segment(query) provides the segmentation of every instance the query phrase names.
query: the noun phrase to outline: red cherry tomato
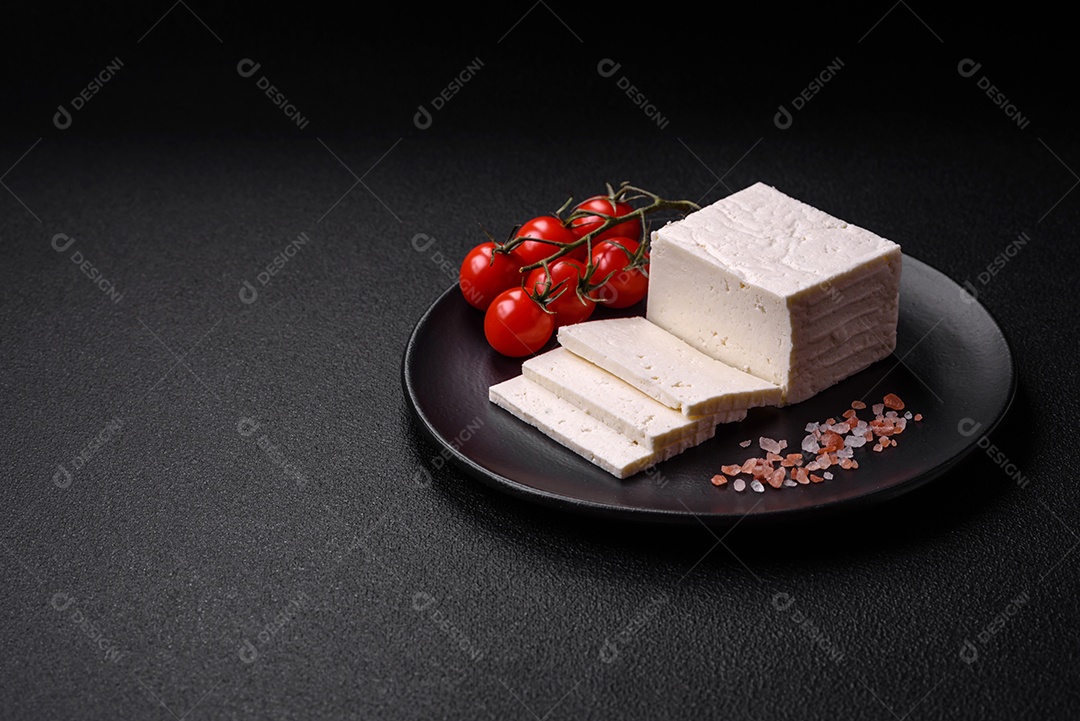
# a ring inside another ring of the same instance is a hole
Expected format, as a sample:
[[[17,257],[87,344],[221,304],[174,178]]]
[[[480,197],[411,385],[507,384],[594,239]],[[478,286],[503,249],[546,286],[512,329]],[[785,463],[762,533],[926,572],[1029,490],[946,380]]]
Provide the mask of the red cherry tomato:
[[[497,295],[507,289],[520,285],[522,276],[519,269],[524,264],[514,251],[508,254],[494,252],[495,245],[491,242],[485,242],[473,248],[466,256],[460,269],[459,286],[467,302],[481,310],[486,310]]]
[[[550,276],[550,287],[548,283],[548,275],[543,268],[537,268],[530,273],[525,283],[526,290],[538,293],[550,292],[560,294],[547,305],[548,310],[555,313],[555,328],[587,320],[592,315],[596,304],[591,300],[587,299],[583,301],[577,296],[577,288],[580,280],[585,274],[587,267],[579,260],[563,258],[549,264]]]
[[[485,336],[492,348],[506,356],[521,357],[535,353],[549,341],[554,331],[554,316],[545,311],[538,303],[529,296],[525,289],[519,287],[506,290],[497,296],[486,311],[484,322]]]
[[[612,238],[593,246],[592,261],[595,268],[592,278],[598,283],[611,274],[610,279],[593,294],[605,307],[618,308],[625,308],[640,302],[648,291],[648,277],[642,273],[640,269],[625,269],[632,259],[626,253],[637,253],[640,243],[632,238]],[[619,243],[623,248],[614,244]]]
[[[577,205],[573,211],[592,211],[614,216],[626,215],[634,210],[631,205],[622,202],[614,203],[608,198],[604,196],[594,196]],[[642,226],[640,218],[635,218],[614,226],[596,236],[593,241],[619,237],[626,237],[639,241],[642,237]],[[571,229],[576,237],[580,238],[603,223],[605,219],[595,215],[581,217],[571,221]]]
[[[554,216],[539,216],[528,221],[516,232],[515,237],[525,237],[538,238],[562,244],[570,243],[576,240],[574,233],[564,225],[560,219]],[[523,259],[523,266],[539,262],[559,251],[559,247],[551,244],[534,241],[524,241],[513,250]],[[584,260],[587,251],[583,246],[571,252],[568,256]]]

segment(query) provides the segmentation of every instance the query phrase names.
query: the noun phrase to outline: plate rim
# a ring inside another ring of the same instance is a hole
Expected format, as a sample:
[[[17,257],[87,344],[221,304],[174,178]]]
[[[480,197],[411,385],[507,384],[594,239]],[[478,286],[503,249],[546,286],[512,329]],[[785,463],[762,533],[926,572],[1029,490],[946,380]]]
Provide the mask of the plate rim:
[[[781,523],[801,519],[806,513],[830,516],[877,504],[914,491],[948,472],[971,454],[977,447],[977,441],[967,444],[960,451],[933,468],[896,485],[847,499],[756,514],[695,513],[689,510],[665,509],[620,506],[561,495],[527,485],[484,467],[444,440],[424,413],[409,374],[410,360],[414,354],[418,336],[432,314],[450,294],[459,291],[455,282],[432,301],[411,330],[401,361],[401,380],[406,402],[425,437],[469,476],[492,488],[530,502],[577,514],[639,523],[678,524],[706,523],[716,525]],[[1009,385],[1004,402],[995,417],[985,425],[984,436],[992,433],[1010,412],[1018,391],[1019,375],[1012,344],[997,317],[980,301],[973,299],[991,320],[1003,340],[1009,367]],[[960,289],[957,282],[936,267],[904,252],[904,260],[913,260]]]

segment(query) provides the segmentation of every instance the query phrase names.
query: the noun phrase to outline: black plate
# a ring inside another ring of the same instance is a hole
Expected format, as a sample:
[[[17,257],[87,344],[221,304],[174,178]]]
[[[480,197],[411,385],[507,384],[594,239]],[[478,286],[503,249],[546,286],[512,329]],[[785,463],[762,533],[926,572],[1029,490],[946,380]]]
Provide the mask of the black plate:
[[[941,475],[975,447],[976,441],[1000,421],[1013,399],[1016,384],[1015,367],[1007,341],[993,317],[947,276],[917,259],[904,256],[897,349],[893,355],[804,402],[789,407],[753,409],[744,422],[721,426],[714,439],[624,481],[613,477],[488,401],[488,386],[520,374],[521,360],[504,358],[489,348],[482,332],[482,314],[466,303],[455,285],[439,297],[419,321],[409,341],[403,362],[404,391],[420,425],[439,447],[435,465],[450,457],[477,479],[515,495],[562,509],[635,520],[692,521],[694,517],[718,523],[799,517],[896,497]],[[806,423],[839,416],[857,398],[873,404],[889,392],[899,394],[911,411],[925,414],[922,423],[910,422],[897,447],[876,454],[868,446],[855,451],[861,468],[849,472],[833,467],[834,479],[820,484],[738,493],[729,486],[717,489],[708,482],[723,464],[738,463],[758,453],[757,439],[761,436],[787,440],[792,451],[798,450]],[[643,314],[644,303],[621,314]],[[748,450],[737,445],[748,438],[755,441]]]

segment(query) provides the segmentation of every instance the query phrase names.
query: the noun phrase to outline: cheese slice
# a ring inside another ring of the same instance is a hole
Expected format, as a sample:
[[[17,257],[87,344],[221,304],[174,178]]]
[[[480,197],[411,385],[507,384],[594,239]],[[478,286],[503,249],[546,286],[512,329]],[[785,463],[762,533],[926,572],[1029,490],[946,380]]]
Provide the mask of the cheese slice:
[[[689,436],[700,434],[711,426],[743,420],[746,416],[746,410],[736,410],[698,418],[690,418],[662,404],[599,367],[564,348],[556,348],[548,352],[531,358],[522,363],[522,371],[524,376],[649,449],[658,449]]]
[[[786,404],[799,402],[890,354],[895,349],[902,257],[899,245],[790,197],[769,186],[758,183],[653,232],[647,318],[708,356],[781,386]]]
[[[589,461],[621,479],[626,478],[714,437],[716,427],[711,425],[697,434],[685,437],[659,449],[649,449],[610,427],[600,420],[522,376],[518,376],[489,388],[489,399],[518,418],[535,427],[548,436]]]
[[[781,392],[777,385],[731,367],[708,356],[656,325],[641,317],[591,321],[560,327],[557,338],[565,348],[609,372],[659,402],[688,416],[700,416],[780,403]]]

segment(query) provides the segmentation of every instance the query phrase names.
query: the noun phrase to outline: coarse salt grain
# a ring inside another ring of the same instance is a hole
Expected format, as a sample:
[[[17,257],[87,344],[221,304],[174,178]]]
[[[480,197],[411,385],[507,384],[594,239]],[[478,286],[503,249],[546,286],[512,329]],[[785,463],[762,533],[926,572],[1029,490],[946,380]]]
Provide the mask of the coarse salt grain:
[[[822,441],[824,445],[824,449],[828,451],[834,451],[842,447],[844,442],[840,434],[832,431],[828,431],[823,436]]]
[[[899,397],[891,393],[885,396],[883,400],[885,406],[894,410],[903,410],[905,406],[904,402]]]
[[[914,416],[913,420],[917,421],[917,422],[922,420],[923,418],[922,413],[918,413]]]
[[[712,477],[711,481],[714,486],[720,486],[725,484],[729,481],[724,475],[718,474]]]
[[[748,439],[739,443],[740,446],[744,448],[749,447],[753,441]]]
[[[760,437],[759,440],[759,447],[766,452],[778,453],[781,449],[779,442],[772,438]]]
[[[876,404],[872,406],[872,411],[875,416],[881,416],[883,412],[884,408],[884,404]]]
[[[732,485],[733,489],[737,492],[741,492],[745,490],[746,486],[746,481],[740,478],[736,478]]]
[[[752,490],[756,492],[760,493],[764,492],[764,486],[760,481],[755,479],[750,484]]]
[[[912,412],[908,411],[904,413],[904,418],[908,420],[911,420],[913,416],[912,417]]]
[[[823,475],[826,480],[832,480],[834,476],[831,472],[824,472]]]
[[[792,487],[797,485],[797,483],[791,479],[789,478],[788,478],[784,480],[782,485],[785,487]]]
[[[851,408],[858,410],[864,409],[866,408],[866,404],[860,400],[856,400],[851,403]]]
[[[850,448],[855,448],[862,447],[867,442],[865,437],[862,435],[850,435],[845,438],[845,445]]]

